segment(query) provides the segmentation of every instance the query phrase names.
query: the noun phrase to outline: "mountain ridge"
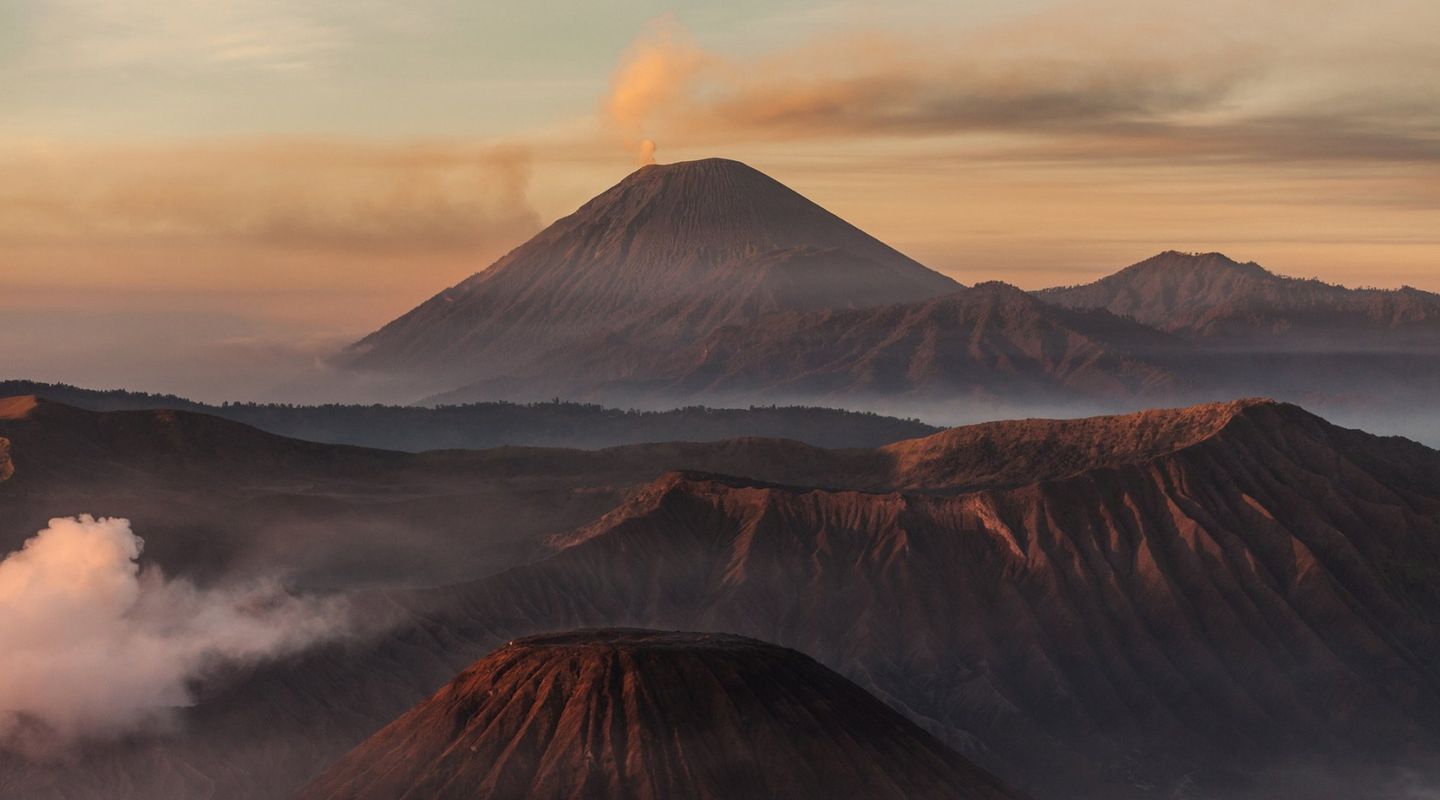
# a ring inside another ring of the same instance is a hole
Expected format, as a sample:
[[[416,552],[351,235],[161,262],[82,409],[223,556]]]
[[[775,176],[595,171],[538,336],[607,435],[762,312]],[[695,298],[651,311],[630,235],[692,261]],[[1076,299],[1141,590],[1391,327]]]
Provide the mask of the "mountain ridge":
[[[63,775],[66,786],[111,786],[123,774],[140,798],[149,786],[223,777],[231,797],[284,796],[316,770],[509,638],[562,628],[624,626],[737,633],[805,652],[865,688],[983,767],[1039,798],[1135,800],[1168,793],[1229,800],[1274,797],[1280,790],[1323,799],[1394,795],[1395,768],[1440,775],[1440,639],[1440,453],[1412,442],[1337,427],[1294,405],[1250,400],[1110,418],[998,423],[874,451],[825,451],[784,442],[735,442],[584,454],[576,451],[488,453],[490,466],[514,475],[519,463],[550,474],[598,475],[641,482],[625,493],[610,493],[545,556],[475,580],[427,590],[385,590],[382,600],[408,620],[381,641],[337,647],[267,667],[189,712],[191,736],[136,744],[128,756],[95,757],[96,772]],[[63,797],[39,791],[60,777],[15,772],[0,797]],[[425,457],[437,475],[457,474],[468,455],[442,452]],[[456,479],[472,493],[479,484],[462,471]]]
[[[1221,253],[1189,253],[1166,251],[1090,283],[1042,290],[1034,293],[1045,301],[1076,308],[1104,309],[1171,332],[1204,339],[1252,338],[1258,335],[1285,338],[1318,337],[1337,347],[1361,330],[1371,335],[1417,332],[1433,343],[1440,342],[1440,295],[1406,286],[1395,290],[1350,288],[1313,279],[1295,278],[1276,274],[1253,262],[1239,263]]]
[[[0,381],[0,397],[15,394],[36,394],[66,405],[96,411],[171,409],[225,418],[284,436],[305,440],[413,452],[441,449],[484,449],[507,445],[566,447],[592,449],[639,443],[684,440],[713,441],[747,436],[792,438],[823,447],[868,447],[939,430],[924,422],[856,411],[809,406],[751,406],[737,409],[690,406],[654,411],[625,410],[593,404],[552,400],[534,403],[489,402],[440,407],[330,404],[314,406],[273,403],[205,404],[174,396],[110,390],[106,391],[19,380]]]

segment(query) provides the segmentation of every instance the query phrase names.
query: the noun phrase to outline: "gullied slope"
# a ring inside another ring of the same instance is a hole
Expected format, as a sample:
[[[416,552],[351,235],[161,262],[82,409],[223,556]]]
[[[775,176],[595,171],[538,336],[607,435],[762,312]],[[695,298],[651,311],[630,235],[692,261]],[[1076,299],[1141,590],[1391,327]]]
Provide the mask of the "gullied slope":
[[[988,800],[1014,797],[994,779],[852,683],[799,653],[737,636],[622,630],[587,630],[514,640],[465,670],[447,686],[346,755],[299,795],[302,800],[397,800],[404,798],[632,798],[636,800],[762,798],[938,798]]]
[[[356,369],[390,371],[443,370],[454,379],[503,376],[524,368],[533,358],[638,324],[648,333],[697,336],[724,319],[775,307],[813,307],[817,304],[864,305],[923,298],[955,289],[955,282],[914,262],[760,172],[736,161],[708,160],[643,167],[478,274],[445,291],[356,344],[346,360]],[[713,301],[729,310],[717,318],[693,312],[693,304]],[[668,307],[670,311],[657,320],[656,311]]]
[[[800,490],[694,475],[673,475],[599,523],[556,558],[477,586],[464,602],[474,616],[501,630],[523,628],[539,608],[547,625],[614,621],[732,631],[779,642],[812,654],[926,723],[1000,775],[1043,797],[1113,797],[1192,792],[1197,796],[1265,796],[1296,774],[1325,775],[1313,796],[1354,797],[1389,767],[1434,768],[1440,749],[1440,594],[1440,454],[1401,440],[1382,440],[1330,426],[1294,407],[1254,402],[1237,406],[1214,433],[1173,452],[1019,487],[939,496]]]
[[[63,774],[0,769],[0,797],[59,798],[108,788],[116,797],[187,796],[282,796],[477,658],[513,637],[561,628],[622,625],[731,632],[794,647],[847,676],[1007,782],[1040,798],[1339,798],[1405,796],[1396,776],[1440,780],[1440,453],[1409,442],[1338,428],[1292,405],[1250,401],[1093,420],[1012,422],[962,429],[876,451],[832,452],[775,442],[679,447],[664,455],[634,447],[590,456],[615,466],[649,458],[753,473],[743,478],[680,471],[655,480],[562,542],[569,546],[547,559],[451,589],[384,596],[412,620],[383,641],[340,647],[262,669],[188,713],[186,733],[95,756]],[[584,472],[572,454],[552,450],[550,466]]]

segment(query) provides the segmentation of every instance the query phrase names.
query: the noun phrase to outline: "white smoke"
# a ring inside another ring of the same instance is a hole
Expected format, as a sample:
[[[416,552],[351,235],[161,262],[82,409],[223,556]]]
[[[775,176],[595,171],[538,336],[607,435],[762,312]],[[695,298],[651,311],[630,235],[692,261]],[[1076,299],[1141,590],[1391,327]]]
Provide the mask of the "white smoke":
[[[143,540],[132,532],[128,519],[80,517],[56,519],[0,563],[0,746],[40,756],[77,739],[113,736],[164,722],[175,710],[195,702],[189,686],[210,668],[238,661],[253,661],[292,652],[324,638],[343,634],[350,627],[338,602],[296,598],[273,584],[217,589],[201,588],[186,580],[166,578],[155,566],[140,567]]]

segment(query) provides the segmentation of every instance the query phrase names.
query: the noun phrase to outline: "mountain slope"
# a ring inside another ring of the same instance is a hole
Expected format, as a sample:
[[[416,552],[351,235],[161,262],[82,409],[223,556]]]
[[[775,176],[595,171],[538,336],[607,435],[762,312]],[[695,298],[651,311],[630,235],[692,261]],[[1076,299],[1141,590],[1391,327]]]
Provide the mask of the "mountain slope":
[[[534,357],[643,322],[645,331],[693,337],[724,321],[774,307],[856,306],[919,299],[955,289],[957,284],[907,258],[758,171],[732,160],[707,160],[644,167],[534,237],[484,271],[443,292],[354,345],[343,361],[356,370],[429,374],[453,386],[482,377],[501,377],[521,370]],[[714,300],[727,310],[717,316],[685,313],[685,307]],[[656,319],[656,311],[671,306],[671,316]]]
[[[1043,797],[1146,797],[1145,785],[1165,794],[1190,785],[1199,796],[1267,796],[1289,767],[1327,772],[1330,789],[1310,796],[1350,797],[1384,767],[1434,767],[1440,750],[1440,593],[1440,454],[1400,440],[1384,440],[1336,428],[1290,405],[1247,403],[1194,409],[1165,442],[1119,456],[1080,457],[1049,481],[942,496],[816,491],[694,475],[672,475],[572,539],[577,544],[550,561],[498,577],[466,595],[464,618],[485,619],[487,629],[613,621],[731,631],[773,640],[812,654],[921,720],[994,771]],[[457,618],[442,614],[436,621],[453,632]]]
[[[1238,263],[1219,253],[1189,254],[1169,250],[1090,284],[1043,290],[1035,294],[1048,302],[1074,308],[1104,309],[1165,330],[1199,338],[1225,340],[1309,342],[1347,349],[1384,343],[1393,348],[1421,344],[1440,345],[1440,295],[1407,287],[1397,290],[1357,289],[1276,275],[1252,262]]]
[[[796,798],[940,798],[996,800],[1013,796],[994,779],[858,687],[799,653],[737,636],[622,630],[588,630],[516,639],[465,670],[439,692],[368,739],[298,795],[301,800],[397,800],[401,798]]]
[[[1194,347],[1185,374],[1212,396],[1263,395],[1298,402],[1338,420],[1371,430],[1399,433],[1430,443],[1440,443],[1437,400],[1440,396],[1440,295],[1408,287],[1396,290],[1356,289],[1275,275],[1253,263],[1240,264],[1218,253],[1189,254],[1166,252],[1088,285],[1046,290],[1035,294],[1045,301],[1073,308],[1107,310],[1178,335]]]
[[[465,665],[513,637],[562,628],[624,625],[738,633],[801,650],[856,682],[1010,784],[1041,798],[1340,798],[1405,796],[1402,781],[1440,780],[1440,453],[1409,442],[1336,427],[1292,405],[1247,401],[1085,420],[1027,420],[963,428],[873,451],[833,452],[774,441],[682,446],[668,456],[643,447],[598,454],[552,453],[555,470],[589,471],[584,459],[636,460],[707,462],[711,473],[672,473],[630,492],[605,514],[554,541],[564,549],[545,559],[451,589],[383,595],[383,603],[410,619],[382,641],[341,646],[259,670],[192,709],[184,736],[150,740],[89,758],[90,769],[51,773],[0,769],[0,797],[84,796],[95,787],[125,785],[115,796],[156,797],[158,787],[204,787],[214,797],[280,796],[293,790],[327,762],[449,680]]]
[[[1006,284],[989,283],[931,300],[868,309],[772,315],[751,326],[722,328],[665,363],[665,391],[690,396],[881,398],[911,397],[995,399],[1018,403],[1033,399],[1130,398],[1178,390],[1183,383],[1172,367],[1185,351],[1181,342],[1105,313],[1075,312],[1053,308]]]
[[[546,539],[584,524],[621,501],[631,489],[675,468],[748,473],[779,481],[823,480],[856,458],[873,458],[872,451],[829,451],[782,439],[744,439],[705,443],[656,443],[589,451],[520,447],[413,454],[292,440],[225,419],[182,410],[87,411],[32,396],[0,398],[0,549],[9,553],[54,517],[83,513],[128,517],[147,540],[146,553],[172,573],[204,578],[241,571],[337,586],[379,584],[428,585],[469,579],[547,554]]]

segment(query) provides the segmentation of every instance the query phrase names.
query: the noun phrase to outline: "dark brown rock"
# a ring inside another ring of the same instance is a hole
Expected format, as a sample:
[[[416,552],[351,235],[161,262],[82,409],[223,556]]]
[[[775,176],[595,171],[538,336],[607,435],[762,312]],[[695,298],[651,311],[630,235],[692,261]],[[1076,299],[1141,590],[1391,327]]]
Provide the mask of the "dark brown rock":
[[[859,798],[1000,800],[1015,797],[990,776],[851,682],[799,653],[738,636],[626,630],[584,630],[513,640],[472,666],[448,685],[344,756],[298,796],[303,800],[359,800],[527,798],[754,800]]]

